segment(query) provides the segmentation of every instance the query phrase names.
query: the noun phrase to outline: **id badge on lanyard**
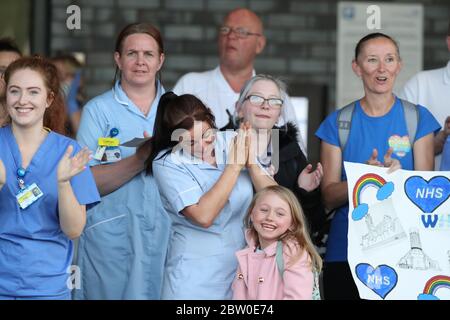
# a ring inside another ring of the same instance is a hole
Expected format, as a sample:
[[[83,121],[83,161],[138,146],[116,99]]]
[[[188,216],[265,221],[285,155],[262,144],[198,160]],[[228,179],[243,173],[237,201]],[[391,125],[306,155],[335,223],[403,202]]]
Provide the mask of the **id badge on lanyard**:
[[[26,186],[23,179],[26,173],[26,170],[20,167],[17,171],[17,177],[20,190],[16,196],[17,201],[21,209],[26,209],[44,195],[43,193],[36,183],[31,184],[30,186]]]
[[[119,130],[116,128],[112,128],[110,131],[110,137],[102,137],[98,139],[98,147],[94,155],[94,159],[95,159],[104,163],[112,163],[121,160],[121,151],[119,147],[120,143],[119,139],[115,137],[119,134]]]

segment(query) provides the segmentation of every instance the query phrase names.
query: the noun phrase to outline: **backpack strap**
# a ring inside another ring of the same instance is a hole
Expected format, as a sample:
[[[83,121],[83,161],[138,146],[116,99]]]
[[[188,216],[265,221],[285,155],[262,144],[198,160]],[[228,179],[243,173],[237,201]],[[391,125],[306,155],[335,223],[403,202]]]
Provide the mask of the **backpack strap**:
[[[355,102],[352,102],[344,107],[339,111],[337,119],[338,131],[339,143],[342,151],[344,150],[349,136],[351,125],[352,120],[353,112],[355,108]],[[409,140],[412,147],[416,138],[417,128],[419,120],[419,111],[417,107],[412,103],[406,100],[400,99],[404,112],[405,120],[407,128]]]
[[[282,243],[281,241],[277,241],[276,256],[276,261],[279,273],[280,273],[281,278],[283,278],[284,271],[284,267],[283,250]]]
[[[412,103],[406,100],[400,99],[401,102],[403,107],[405,119],[406,124],[410,143],[411,147],[413,146],[415,139],[416,134],[417,132],[417,128],[419,120],[419,111],[417,107]]]
[[[353,102],[340,109],[337,119],[338,132],[339,144],[342,151],[343,151],[347,143],[350,131],[352,118],[354,109],[355,109],[355,102]]]
[[[283,278],[284,270],[283,247],[282,242],[278,240],[277,244],[276,253],[276,262],[279,273],[281,277],[282,278]],[[321,300],[320,288],[319,283],[319,274],[315,268],[313,268],[313,285],[312,296],[312,300]]]

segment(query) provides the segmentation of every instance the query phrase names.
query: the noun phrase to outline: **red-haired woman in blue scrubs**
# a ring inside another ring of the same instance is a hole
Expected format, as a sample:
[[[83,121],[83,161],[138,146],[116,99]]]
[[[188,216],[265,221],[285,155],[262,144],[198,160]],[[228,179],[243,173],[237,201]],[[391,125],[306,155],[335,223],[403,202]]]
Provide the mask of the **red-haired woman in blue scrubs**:
[[[4,104],[9,117],[6,125],[0,129],[0,299],[70,299],[69,274],[73,251],[72,239],[77,238],[83,230],[86,219],[86,205],[92,205],[100,199],[93,177],[86,165],[90,157],[90,152],[86,149],[81,149],[76,142],[60,134],[64,132],[64,103],[60,93],[56,68],[45,59],[38,57],[26,57],[13,62],[5,72],[6,93]]]

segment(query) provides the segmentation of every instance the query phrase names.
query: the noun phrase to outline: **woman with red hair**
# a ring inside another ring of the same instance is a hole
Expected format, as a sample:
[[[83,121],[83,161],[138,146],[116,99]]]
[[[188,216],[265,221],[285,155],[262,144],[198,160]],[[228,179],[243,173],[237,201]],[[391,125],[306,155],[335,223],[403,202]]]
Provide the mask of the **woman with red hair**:
[[[8,116],[6,125],[0,129],[0,299],[70,299],[70,290],[68,281],[73,251],[72,239],[77,238],[83,230],[86,219],[86,205],[98,202],[100,198],[92,174],[86,166],[91,154],[86,148],[82,150],[75,141],[63,136],[65,111],[56,69],[51,63],[40,57],[26,57],[15,61],[6,69],[4,77],[6,86],[4,102]]]

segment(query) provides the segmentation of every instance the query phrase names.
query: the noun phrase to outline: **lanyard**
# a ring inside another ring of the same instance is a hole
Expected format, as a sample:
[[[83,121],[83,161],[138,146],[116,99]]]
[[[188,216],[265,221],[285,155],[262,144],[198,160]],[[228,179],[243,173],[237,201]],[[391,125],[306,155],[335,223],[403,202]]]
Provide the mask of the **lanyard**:
[[[25,185],[24,178],[26,174],[26,170],[24,168],[20,167],[17,170],[17,176],[18,184],[20,189],[23,190],[25,189]]]
[[[270,134],[268,145],[266,152],[266,154],[261,156],[257,156],[257,159],[260,164],[265,168],[269,168],[272,164],[272,149],[271,136]]]

